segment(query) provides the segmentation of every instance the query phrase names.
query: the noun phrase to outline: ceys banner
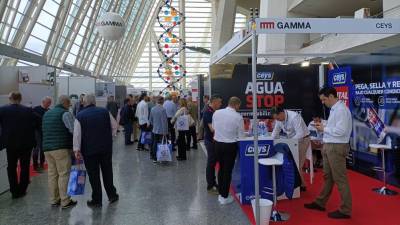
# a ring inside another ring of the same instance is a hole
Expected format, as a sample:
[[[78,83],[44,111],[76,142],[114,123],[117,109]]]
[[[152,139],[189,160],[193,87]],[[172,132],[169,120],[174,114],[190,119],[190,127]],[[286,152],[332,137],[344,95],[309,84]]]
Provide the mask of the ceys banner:
[[[286,66],[276,65],[257,65],[257,80],[256,89],[257,95],[258,117],[262,119],[270,118],[270,109],[275,106],[282,105],[287,109],[297,111],[301,113],[306,122],[310,121],[313,114],[317,111],[322,111],[322,107],[318,97],[318,83],[319,69],[318,65],[312,65],[309,67],[300,67],[300,65],[290,65]],[[245,118],[252,118],[252,103],[253,99],[252,76],[251,65],[236,65],[231,78],[216,78],[211,80],[212,93],[221,95],[223,99],[223,105],[226,106],[230,97],[235,96],[241,98],[242,104],[239,113]]]

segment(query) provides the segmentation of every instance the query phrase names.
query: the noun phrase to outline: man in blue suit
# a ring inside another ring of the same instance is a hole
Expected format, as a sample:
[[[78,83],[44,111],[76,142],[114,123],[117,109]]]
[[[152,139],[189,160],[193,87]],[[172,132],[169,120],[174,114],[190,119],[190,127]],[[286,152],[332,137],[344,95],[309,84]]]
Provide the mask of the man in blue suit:
[[[21,105],[22,95],[18,92],[12,92],[9,96],[10,104],[0,108],[0,125],[2,133],[1,134],[1,141],[6,149],[7,155],[8,167],[7,167],[10,190],[13,198],[19,198],[25,196],[28,185],[30,180],[29,175],[31,152],[32,149],[35,145],[35,130],[39,125],[39,118],[34,113],[32,109]],[[17,165],[19,160],[20,168],[21,169],[19,183],[17,177]]]

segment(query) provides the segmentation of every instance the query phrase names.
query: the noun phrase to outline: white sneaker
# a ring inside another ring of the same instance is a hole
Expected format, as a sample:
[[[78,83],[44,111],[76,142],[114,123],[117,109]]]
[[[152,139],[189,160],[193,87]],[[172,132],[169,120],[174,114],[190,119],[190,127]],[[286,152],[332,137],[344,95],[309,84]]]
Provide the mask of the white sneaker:
[[[219,201],[221,205],[226,205],[232,203],[234,200],[232,196],[228,196],[227,198],[223,198],[221,195],[221,200],[219,197]]]
[[[220,202],[222,202],[224,198],[220,195],[218,195],[218,200],[221,205],[222,203]]]

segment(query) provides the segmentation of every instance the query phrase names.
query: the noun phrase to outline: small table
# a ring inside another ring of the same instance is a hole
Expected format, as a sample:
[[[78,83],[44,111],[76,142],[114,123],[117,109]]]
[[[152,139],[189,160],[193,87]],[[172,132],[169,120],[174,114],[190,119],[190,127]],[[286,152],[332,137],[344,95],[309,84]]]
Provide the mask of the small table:
[[[277,205],[276,185],[276,181],[275,166],[281,166],[283,163],[283,154],[281,153],[276,153],[275,155],[269,158],[267,158],[259,159],[259,164],[267,166],[272,166],[273,191],[272,196],[273,194],[273,209],[271,213],[271,219],[269,220],[276,222],[289,220],[290,216],[290,215],[286,213],[280,212],[276,209]]]
[[[388,150],[392,149],[391,146],[387,145],[377,144],[370,144],[369,147],[372,148],[380,149],[382,154],[382,167],[374,167],[374,170],[377,171],[383,172],[383,187],[379,188],[374,188],[373,191],[381,195],[389,195],[387,196],[397,195],[397,192],[389,189],[387,188],[386,177],[385,155],[385,151]]]

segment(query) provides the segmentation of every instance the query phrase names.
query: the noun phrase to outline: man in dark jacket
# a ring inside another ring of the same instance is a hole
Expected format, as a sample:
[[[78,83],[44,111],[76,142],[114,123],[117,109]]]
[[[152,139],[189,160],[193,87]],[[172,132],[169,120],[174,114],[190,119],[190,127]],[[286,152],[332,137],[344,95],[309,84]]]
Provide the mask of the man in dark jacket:
[[[133,125],[134,113],[132,109],[133,101],[132,99],[128,98],[125,100],[125,104],[121,111],[121,125],[125,126],[124,127],[125,137],[125,145],[132,145],[134,142],[131,141],[131,137],[133,130]]]
[[[40,120],[39,126],[35,133],[36,142],[36,146],[33,150],[32,157],[33,163],[33,167],[37,172],[41,172],[44,168],[45,156],[42,147],[42,119],[44,115],[49,109],[49,108],[52,103],[52,99],[47,96],[42,99],[42,101],[41,105],[34,107],[33,110],[35,114]],[[40,163],[39,160],[39,156],[40,158]]]
[[[35,115],[32,109],[21,105],[22,95],[18,92],[12,92],[9,96],[10,104],[0,108],[0,124],[2,132],[1,138],[7,152],[8,169],[8,176],[10,187],[10,191],[12,194],[12,198],[17,198],[25,196],[28,185],[30,180],[29,176],[30,160],[32,148],[35,146],[35,130],[38,126],[38,119]],[[17,176],[17,168],[18,160],[20,165],[20,171],[19,183]]]
[[[107,103],[106,108],[111,114],[114,118],[115,119],[117,119],[118,109],[119,108],[117,102],[115,100],[114,96],[109,96],[108,99]]]
[[[112,137],[116,135],[118,125],[111,114],[104,108],[94,106],[96,103],[94,94],[89,94],[84,97],[85,109],[79,112],[74,123],[73,148],[75,153],[75,157],[79,160],[82,156],[86,167],[92,189],[92,199],[86,203],[90,207],[102,207],[102,190],[100,178],[100,167],[102,175],[103,182],[110,204],[116,202],[119,198],[113,183],[112,158]]]

